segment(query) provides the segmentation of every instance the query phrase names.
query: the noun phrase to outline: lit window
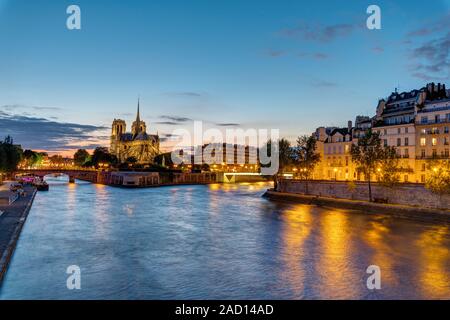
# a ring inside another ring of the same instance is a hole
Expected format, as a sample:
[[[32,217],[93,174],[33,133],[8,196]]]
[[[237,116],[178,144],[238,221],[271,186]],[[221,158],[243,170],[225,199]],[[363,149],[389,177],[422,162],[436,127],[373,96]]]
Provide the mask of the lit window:
[[[432,138],[432,146],[436,146],[437,144],[437,138]]]
[[[426,138],[420,138],[420,145],[422,146],[426,146]]]

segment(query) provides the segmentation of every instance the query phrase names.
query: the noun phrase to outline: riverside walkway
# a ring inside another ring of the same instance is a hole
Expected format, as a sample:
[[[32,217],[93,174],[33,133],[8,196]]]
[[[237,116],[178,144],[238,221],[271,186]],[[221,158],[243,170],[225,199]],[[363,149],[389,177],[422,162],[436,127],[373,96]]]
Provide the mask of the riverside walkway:
[[[0,216],[0,284],[2,280],[14,251],[19,236],[27,217],[37,190],[33,187],[24,187],[26,195],[17,199],[17,200],[10,205],[0,205],[0,212],[4,212]],[[6,192],[1,190],[0,190],[0,192]]]

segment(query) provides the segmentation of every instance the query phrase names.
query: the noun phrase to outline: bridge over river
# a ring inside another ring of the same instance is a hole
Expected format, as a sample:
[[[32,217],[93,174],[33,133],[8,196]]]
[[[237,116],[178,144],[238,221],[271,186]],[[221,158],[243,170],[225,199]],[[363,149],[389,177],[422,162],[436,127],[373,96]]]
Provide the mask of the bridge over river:
[[[37,176],[43,178],[48,175],[63,174],[69,176],[69,182],[73,183],[77,179],[91,182],[96,183],[100,181],[99,176],[104,175],[104,171],[97,170],[91,169],[80,169],[58,168],[49,168],[47,169],[20,169],[15,172],[13,176],[20,175],[28,175],[26,174]]]

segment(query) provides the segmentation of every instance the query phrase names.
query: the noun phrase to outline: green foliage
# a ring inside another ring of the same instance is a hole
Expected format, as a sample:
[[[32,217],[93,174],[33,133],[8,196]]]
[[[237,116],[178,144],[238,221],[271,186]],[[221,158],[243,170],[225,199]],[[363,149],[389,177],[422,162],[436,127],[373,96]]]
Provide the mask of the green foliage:
[[[22,159],[23,151],[21,147],[13,144],[13,139],[8,135],[3,142],[0,142],[0,171],[7,172],[12,172],[17,169],[18,165]]]
[[[74,157],[74,164],[77,166],[83,166],[87,162],[90,160],[90,154],[84,149],[79,149],[75,152]]]
[[[357,145],[352,145],[351,150],[352,159],[356,166],[357,171],[364,174],[365,179],[368,181],[369,193],[369,200],[372,201],[371,184],[371,178],[372,174],[376,174],[380,182],[388,186],[392,186],[398,182],[400,178],[399,174],[401,171],[398,166],[399,160],[394,147],[383,147],[378,133],[374,133],[370,129],[363,137],[359,138]]]
[[[118,160],[116,156],[109,153],[108,149],[104,147],[97,147],[94,151],[94,152],[90,161],[89,160],[89,165],[97,167],[101,164],[107,164],[110,166],[115,166],[118,164]]]
[[[37,166],[41,164],[42,164],[44,155],[42,154],[44,153],[36,152],[28,149],[23,152],[22,162],[25,166],[30,167]]]
[[[302,178],[309,179],[315,167],[320,161],[320,154],[316,152],[316,146],[317,142],[314,136],[309,136],[306,135],[298,137],[297,142],[297,147],[294,153],[294,162],[299,165],[300,169],[299,172]]]
[[[278,154],[279,158],[279,164],[278,173],[283,173],[289,165],[292,165],[295,157],[293,156],[295,155],[290,143],[288,140],[282,138],[275,144],[274,149],[275,154]],[[270,157],[272,156],[272,145],[273,141],[269,140],[266,145],[267,149],[267,156]],[[269,167],[274,164],[268,163],[270,164],[261,164],[261,167]]]
[[[434,193],[441,195],[446,194],[450,194],[450,163],[447,159],[442,161],[433,161],[429,163],[428,168],[431,173],[426,182],[425,187],[430,190]]]
[[[394,147],[389,146],[381,149],[380,152],[377,170],[376,172],[378,180],[385,186],[392,187],[397,184],[400,180],[400,174],[401,170],[399,170],[399,158]]]

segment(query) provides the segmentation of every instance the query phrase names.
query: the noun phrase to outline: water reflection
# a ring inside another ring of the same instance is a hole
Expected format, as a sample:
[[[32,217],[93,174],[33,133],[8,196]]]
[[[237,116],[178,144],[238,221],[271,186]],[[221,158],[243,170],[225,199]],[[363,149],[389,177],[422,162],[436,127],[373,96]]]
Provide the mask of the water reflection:
[[[392,246],[389,240],[392,235],[392,231],[389,227],[389,225],[385,220],[377,219],[379,220],[370,221],[367,225],[366,231],[363,235],[364,239],[369,246],[373,253],[371,259],[373,265],[379,266],[382,271],[382,276],[383,284],[393,286],[398,284],[398,279],[396,274],[394,271],[395,256],[391,254]]]
[[[307,251],[304,245],[305,240],[307,239],[311,231],[313,217],[311,215],[312,207],[304,205],[297,205],[288,209],[283,212],[282,247],[282,260],[284,265],[283,272],[280,277],[280,280],[289,285],[291,291],[295,298],[302,298],[305,290],[305,282],[306,277],[305,268],[307,256]]]
[[[0,292],[1,299],[206,299],[306,299],[329,298],[343,299],[400,298],[450,298],[450,237],[448,224],[434,224],[320,207],[270,201],[260,197],[270,184],[222,184],[127,190],[83,183],[69,184],[65,181],[56,181],[48,193],[38,193]],[[66,267],[73,264],[81,265],[83,274],[83,290],[77,292],[66,290]],[[367,267],[373,264],[380,266],[382,273],[382,290],[375,292],[368,290],[365,285]]]
[[[449,291],[450,277],[449,271],[450,265],[450,253],[448,240],[449,230],[448,226],[438,226],[422,233],[416,243],[420,250],[420,259],[421,263],[419,279],[423,292],[423,296],[427,298],[450,299]]]
[[[349,298],[358,296],[358,286],[360,270],[355,269],[352,264],[353,243],[350,241],[351,233],[349,220],[350,216],[344,212],[334,210],[327,213],[322,217],[321,226],[320,250],[318,263],[316,265],[317,273],[321,275],[319,279],[320,283],[320,295],[326,298]],[[323,291],[322,288],[329,288]]]

